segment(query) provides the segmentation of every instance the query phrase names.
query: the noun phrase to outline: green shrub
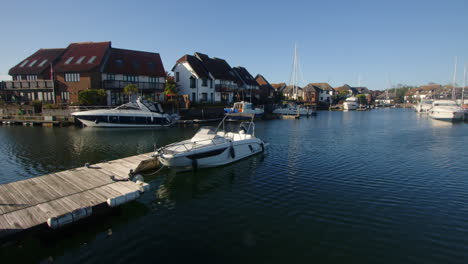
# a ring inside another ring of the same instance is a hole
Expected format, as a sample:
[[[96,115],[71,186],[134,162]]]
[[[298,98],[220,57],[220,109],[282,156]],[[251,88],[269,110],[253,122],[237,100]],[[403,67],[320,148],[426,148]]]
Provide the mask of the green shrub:
[[[82,105],[90,106],[95,105],[106,105],[107,103],[107,98],[105,90],[101,89],[87,89],[89,90],[80,91],[78,95],[79,104]]]

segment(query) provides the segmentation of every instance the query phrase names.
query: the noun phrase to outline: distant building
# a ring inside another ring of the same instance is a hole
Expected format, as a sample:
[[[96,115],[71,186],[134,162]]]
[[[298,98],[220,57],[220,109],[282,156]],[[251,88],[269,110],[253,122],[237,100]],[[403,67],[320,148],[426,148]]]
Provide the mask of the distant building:
[[[255,78],[256,81],[259,86],[260,92],[260,100],[261,102],[265,102],[270,99],[273,99],[274,97],[275,90],[273,86],[269,83],[263,75],[259,74],[257,74],[257,76]]]
[[[346,84],[345,85],[338,87],[334,88],[334,89],[338,94],[343,93],[349,96],[355,96],[359,93],[358,89],[357,89]]]
[[[328,104],[332,103],[332,97],[335,93],[335,91],[330,84],[326,83],[311,83],[308,85],[312,85],[321,89],[318,95],[318,101],[323,103]]]
[[[323,90],[317,86],[313,85],[315,84],[310,83],[303,88],[304,94],[304,102],[311,104],[318,104],[319,102],[319,97]]]
[[[7,95],[9,101],[25,102],[36,100],[54,103],[77,103],[79,92],[89,89],[103,89],[107,92],[107,105],[116,105],[128,102],[129,98],[123,92],[123,88],[129,84],[135,84],[139,89],[139,94],[154,100],[160,100],[164,89],[166,74],[159,54],[155,53],[113,48],[110,42],[94,42],[72,43],[65,49],[41,49],[18,64],[8,72],[14,80],[5,82]]]
[[[193,55],[185,55],[178,60],[172,70],[174,72],[175,80],[179,88],[179,93],[188,95],[192,102],[205,103],[212,103],[216,102],[231,103],[234,101],[234,94],[239,92],[239,88],[238,84],[242,82],[231,67],[225,60],[217,58],[211,58],[207,55],[197,52]]]

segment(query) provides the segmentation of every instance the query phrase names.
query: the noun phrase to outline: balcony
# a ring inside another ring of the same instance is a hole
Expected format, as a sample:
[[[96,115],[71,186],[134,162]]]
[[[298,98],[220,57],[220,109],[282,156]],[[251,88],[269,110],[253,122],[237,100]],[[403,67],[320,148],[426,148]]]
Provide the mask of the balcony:
[[[134,84],[139,88],[137,89],[148,90],[153,90],[163,92],[165,84],[163,83],[143,82],[132,82],[128,81],[108,80],[103,80],[102,85],[103,89],[122,89],[126,86],[130,84]]]
[[[55,87],[54,81],[50,80],[35,80],[33,81],[5,81],[3,85],[5,90],[18,91],[29,91],[48,90],[53,90]]]
[[[238,90],[238,86],[236,85],[220,84],[216,84],[215,87],[215,91],[218,92],[226,93],[235,92]]]

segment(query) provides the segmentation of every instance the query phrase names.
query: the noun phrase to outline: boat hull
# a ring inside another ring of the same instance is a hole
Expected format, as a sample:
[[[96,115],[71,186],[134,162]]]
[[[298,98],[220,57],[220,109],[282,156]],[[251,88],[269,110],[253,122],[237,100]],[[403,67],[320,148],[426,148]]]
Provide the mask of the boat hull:
[[[98,122],[77,118],[81,123],[87,127],[91,127],[120,128],[149,128],[162,127],[166,127],[171,125],[170,123],[166,124],[140,124],[122,123],[118,123]]]
[[[430,111],[429,113],[429,117],[436,120],[447,121],[453,122],[456,121],[460,121],[463,119],[464,115],[464,113],[462,112],[442,112]]]
[[[282,115],[296,115],[298,114],[298,110],[296,109],[290,109],[278,108],[280,109],[275,109],[273,112],[273,114]],[[303,115],[303,116],[315,114],[315,111],[311,109],[300,108],[299,113],[299,115]]]
[[[221,144],[215,147],[208,148],[202,152],[198,151],[194,154],[191,152],[187,152],[180,155],[176,155],[158,154],[159,161],[165,166],[178,171],[182,171],[191,170],[195,168],[207,168],[220,166],[232,163],[259,153],[264,152],[264,142],[256,137],[252,139],[244,140],[238,142],[234,141],[232,145],[229,143]]]
[[[346,110],[356,110],[358,108],[358,104],[353,102],[344,102],[343,105],[343,109]]]

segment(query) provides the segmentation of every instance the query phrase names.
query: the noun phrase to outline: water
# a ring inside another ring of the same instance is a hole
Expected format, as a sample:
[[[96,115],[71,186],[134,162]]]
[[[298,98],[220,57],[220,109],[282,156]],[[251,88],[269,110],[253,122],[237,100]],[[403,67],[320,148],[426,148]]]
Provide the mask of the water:
[[[256,135],[271,143],[266,153],[225,167],[178,174],[167,171],[158,176],[146,176],[153,188],[138,201],[127,205],[106,215],[53,234],[27,237],[18,243],[0,248],[2,259],[11,261],[81,263],[184,261],[228,263],[253,262],[258,263],[327,262],[406,263],[463,263],[468,256],[468,158],[466,150],[468,139],[468,123],[454,124],[431,120],[408,110],[388,109],[366,112],[319,112],[318,117],[257,122]],[[0,184],[82,165],[86,162],[97,162],[151,151],[155,142],[162,145],[191,136],[196,128],[173,128],[158,130],[106,130],[98,129],[1,127],[0,132]]]

